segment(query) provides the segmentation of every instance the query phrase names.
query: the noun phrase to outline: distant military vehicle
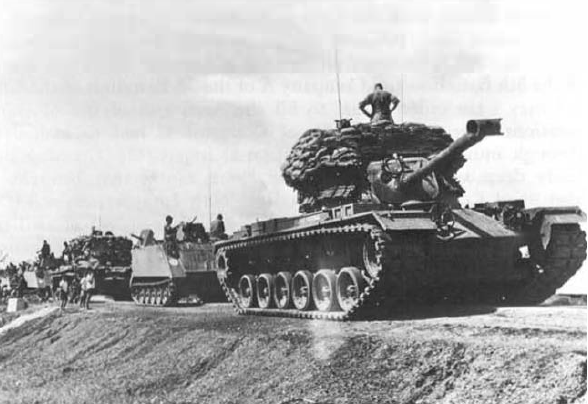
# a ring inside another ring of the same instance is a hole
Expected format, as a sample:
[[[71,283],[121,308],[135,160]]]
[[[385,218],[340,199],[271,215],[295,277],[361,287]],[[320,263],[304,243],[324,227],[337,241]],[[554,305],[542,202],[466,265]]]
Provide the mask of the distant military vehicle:
[[[107,295],[120,299],[130,299],[129,281],[131,276],[131,255],[132,241],[126,237],[116,236],[110,231],[103,232],[99,230],[92,229],[91,233],[73,239],[68,243],[70,248],[68,255],[64,257],[67,262],[63,262],[57,270],[51,272],[52,278],[56,279],[62,276],[72,277],[77,276],[80,280],[88,270],[93,270],[95,277],[96,293]]]
[[[51,283],[51,277],[48,271],[38,270],[32,270],[30,271],[24,271],[23,273],[24,279],[26,283],[26,288],[25,293],[33,293],[37,295],[40,299],[45,300],[49,298],[52,294]]]
[[[220,287],[215,271],[216,267],[213,246],[208,234],[201,223],[187,223],[179,225],[174,242],[165,242],[155,240],[153,231],[148,229],[141,232],[139,236],[133,236],[139,241],[132,251],[132,277],[130,285],[133,300],[139,305],[164,306],[171,306],[177,304],[180,299],[186,299],[191,297],[197,302],[206,302],[225,301],[224,295]]]
[[[285,182],[297,191],[301,216],[260,221],[245,226],[230,239],[216,244],[219,280],[228,298],[240,314],[266,315],[343,320],[376,316],[398,305],[417,302],[433,303],[451,300],[498,304],[537,304],[548,298],[579,269],[586,257],[586,236],[578,224],[587,218],[578,207],[550,207],[526,209],[522,200],[477,204],[473,209],[461,206],[458,199],[465,192],[454,175],[466,160],[462,154],[487,136],[502,135],[500,119],[468,120],[465,134],[455,141],[441,128],[409,123],[398,125],[391,123],[349,125],[343,120],[336,130],[313,129],[305,132],[293,148],[282,168]]]
[[[3,272],[7,278],[1,279],[0,286],[5,287],[4,294],[8,294],[14,296],[27,296],[36,295],[42,300],[48,299],[51,295],[51,290],[50,286],[51,282],[49,271],[51,267],[48,265],[58,265],[58,260],[56,260],[52,256],[50,259],[33,261],[23,261],[17,265],[10,263]],[[39,264],[44,262],[44,267]]]

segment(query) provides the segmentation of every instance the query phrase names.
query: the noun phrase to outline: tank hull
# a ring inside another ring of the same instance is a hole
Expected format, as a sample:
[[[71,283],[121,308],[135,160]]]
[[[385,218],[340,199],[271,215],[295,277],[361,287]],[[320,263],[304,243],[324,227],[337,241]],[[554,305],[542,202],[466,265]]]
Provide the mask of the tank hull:
[[[395,211],[351,204],[326,211],[292,218],[286,218],[252,224],[231,240],[216,244],[219,280],[228,298],[239,314],[269,315],[342,320],[378,316],[400,304],[423,303],[433,304],[442,301],[464,301],[495,304],[529,304],[543,301],[576,272],[586,257],[585,233],[581,231],[577,223],[585,218],[578,210],[565,210],[566,220],[551,224],[551,240],[544,246],[538,247],[540,235],[532,219],[525,228],[513,230],[500,221],[472,209],[452,209],[451,231],[445,232],[426,210]]]
[[[45,262],[44,265],[49,268],[57,268],[50,272],[53,278],[58,279],[65,274],[71,280],[75,277],[79,280],[84,276],[87,270],[93,270],[95,282],[95,293],[111,296],[116,299],[129,300],[130,296],[129,281],[131,274],[131,253],[132,241],[125,237],[115,236],[110,232],[104,232],[93,229],[91,234],[77,237],[68,242],[69,252],[61,259]]]
[[[95,285],[95,293],[110,296],[117,300],[127,300],[131,297],[129,285],[129,280],[131,276],[131,266],[106,266],[100,265],[92,269],[94,273]],[[62,276],[67,276],[70,281],[74,276],[80,279],[85,275],[88,267],[75,265],[62,265],[57,270],[50,272],[52,288],[56,288]]]

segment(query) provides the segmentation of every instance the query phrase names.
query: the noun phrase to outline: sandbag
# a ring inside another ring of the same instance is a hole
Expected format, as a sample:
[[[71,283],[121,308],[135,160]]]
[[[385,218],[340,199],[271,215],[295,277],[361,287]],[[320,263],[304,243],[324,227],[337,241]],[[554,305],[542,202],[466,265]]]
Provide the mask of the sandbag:
[[[413,156],[430,157],[448,146],[454,139],[442,128],[416,123],[405,123],[398,125],[385,122],[381,125],[359,124],[340,130],[311,129],[304,132],[294,145],[281,167],[283,177],[287,185],[299,192],[299,203],[320,204],[322,198],[339,198],[352,197],[364,191],[367,186],[365,167],[371,162],[391,157],[394,153],[404,156]],[[437,170],[451,184],[457,184],[454,175],[463,165],[465,160],[461,154],[453,160],[448,162]],[[347,192],[331,192],[335,189]]]

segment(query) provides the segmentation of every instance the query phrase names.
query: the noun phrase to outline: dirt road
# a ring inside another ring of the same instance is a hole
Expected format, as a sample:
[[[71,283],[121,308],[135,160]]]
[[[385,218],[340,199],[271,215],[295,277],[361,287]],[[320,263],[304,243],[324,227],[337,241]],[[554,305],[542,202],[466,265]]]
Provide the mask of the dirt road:
[[[73,310],[29,322],[0,336],[0,402],[21,403],[282,403],[516,403],[563,403],[584,402],[586,390],[586,307],[491,308],[483,307],[441,307],[394,313],[392,320],[342,323],[334,322],[236,316],[227,304],[164,309],[137,307],[129,303],[105,303],[88,312]]]

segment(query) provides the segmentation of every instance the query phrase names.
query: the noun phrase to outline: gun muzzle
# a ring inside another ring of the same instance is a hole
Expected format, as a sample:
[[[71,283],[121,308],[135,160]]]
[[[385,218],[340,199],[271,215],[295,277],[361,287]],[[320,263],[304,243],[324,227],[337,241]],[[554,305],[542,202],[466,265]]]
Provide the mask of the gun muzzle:
[[[446,161],[454,158],[481,141],[487,136],[491,136],[504,135],[501,131],[501,118],[496,119],[485,119],[469,120],[466,124],[466,133],[452,143],[446,148],[433,157],[421,168],[403,177],[401,181],[401,186],[405,186],[416,181],[420,180]]]
[[[493,136],[504,135],[501,131],[501,123],[502,117],[497,119],[479,119],[469,120],[466,125],[466,132],[474,135],[477,137]]]

